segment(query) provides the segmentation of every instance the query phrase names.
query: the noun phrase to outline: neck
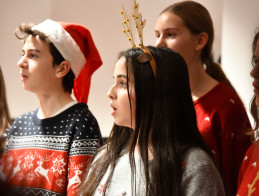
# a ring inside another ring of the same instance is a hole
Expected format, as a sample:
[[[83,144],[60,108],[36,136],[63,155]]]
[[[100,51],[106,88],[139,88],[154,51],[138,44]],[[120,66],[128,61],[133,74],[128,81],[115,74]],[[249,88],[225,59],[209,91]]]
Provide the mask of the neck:
[[[191,91],[193,99],[193,100],[197,100],[198,99],[209,91],[219,83],[209,75],[207,73],[204,69],[203,66],[202,62],[198,61],[196,62],[194,62],[188,65],[189,77]]]
[[[48,118],[52,116],[59,110],[66,105],[72,101],[74,101],[73,100],[69,93],[59,93],[61,94],[56,94],[48,96],[38,96],[40,103],[39,114],[44,118]]]

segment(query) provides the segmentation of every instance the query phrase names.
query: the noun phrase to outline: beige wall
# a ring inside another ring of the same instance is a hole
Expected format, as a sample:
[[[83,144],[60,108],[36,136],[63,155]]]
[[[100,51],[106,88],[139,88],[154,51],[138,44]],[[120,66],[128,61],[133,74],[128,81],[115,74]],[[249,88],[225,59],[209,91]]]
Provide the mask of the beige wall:
[[[0,0],[0,24],[1,28],[0,33],[0,64],[3,70],[7,88],[7,96],[12,118],[25,112],[33,110],[38,107],[38,102],[36,96],[31,93],[24,90],[20,81],[19,70],[16,64],[20,56],[20,52],[22,45],[14,36],[14,31],[21,22],[32,22],[37,23],[49,18],[54,20],[74,22],[79,23],[89,28],[92,34],[94,40],[103,60],[103,65],[93,74],[89,100],[89,107],[98,120],[102,132],[104,136],[108,135],[114,120],[110,115],[109,101],[106,94],[113,81],[112,77],[114,65],[119,51],[126,48],[130,47],[130,45],[121,31],[121,18],[120,13],[121,7],[121,3],[124,2],[126,9],[131,10],[132,0],[46,0],[42,1],[38,0]],[[250,61],[250,44],[254,26],[259,25],[259,14],[256,9],[259,3],[255,0],[244,1],[230,0],[198,0],[208,9],[212,16],[215,28],[215,35],[214,52],[216,59],[221,53],[221,39],[223,39],[223,68],[224,68],[243,98],[252,96],[251,84],[249,74],[250,67],[248,65]],[[147,45],[153,45],[155,40],[154,31],[157,15],[167,6],[177,1],[171,0],[138,0],[143,17],[147,19],[147,23],[144,32],[144,43]],[[235,52],[238,48],[243,49],[240,53]],[[239,80],[234,78],[238,76]],[[238,1],[238,5],[234,4]],[[250,12],[251,8],[254,12]]]
[[[256,28],[259,27],[259,0],[223,0],[223,6],[222,37],[222,65],[223,69],[238,92],[242,99],[248,112],[250,118],[253,126],[253,121],[249,112],[250,101],[253,95],[252,79],[250,76],[251,67],[252,47],[252,43]]]

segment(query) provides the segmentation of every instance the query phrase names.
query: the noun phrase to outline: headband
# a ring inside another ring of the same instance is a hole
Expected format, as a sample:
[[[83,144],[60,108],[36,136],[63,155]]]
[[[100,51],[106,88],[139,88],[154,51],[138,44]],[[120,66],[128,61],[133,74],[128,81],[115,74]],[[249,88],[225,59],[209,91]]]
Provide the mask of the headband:
[[[140,12],[139,14],[139,4],[136,3],[136,0],[133,0],[133,8],[134,12],[132,15],[133,18],[135,22],[135,26],[137,30],[140,42],[138,46],[137,47],[139,48],[145,53],[149,54],[150,58],[151,57],[149,61],[155,77],[156,75],[156,63],[151,53],[148,49],[148,48],[143,45],[143,30],[146,23],[146,19],[142,20],[142,16]],[[128,40],[131,42],[132,46],[132,47],[136,47],[135,43],[134,42],[132,32],[130,18],[127,14],[124,8],[123,3],[122,6],[122,10],[120,13],[122,14],[123,18],[124,19],[122,23],[123,29],[122,28],[123,33],[127,36]]]

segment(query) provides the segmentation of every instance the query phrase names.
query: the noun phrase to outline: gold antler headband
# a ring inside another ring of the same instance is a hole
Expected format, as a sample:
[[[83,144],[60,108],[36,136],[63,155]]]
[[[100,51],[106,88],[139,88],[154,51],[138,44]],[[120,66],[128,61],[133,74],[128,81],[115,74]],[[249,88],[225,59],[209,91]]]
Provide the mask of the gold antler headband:
[[[143,30],[146,23],[146,19],[142,20],[142,16],[140,12],[139,14],[139,4],[136,3],[136,0],[133,0],[133,9],[134,13],[132,15],[135,21],[135,26],[137,30],[140,42],[138,46],[138,47],[142,49],[143,52],[148,54],[150,57],[149,61],[151,65],[154,75],[155,77],[156,75],[156,63],[150,51],[144,46],[143,41]],[[127,14],[124,8],[123,3],[122,5],[122,11],[120,12],[122,15],[124,19],[122,23],[123,28],[122,30],[127,37],[130,42],[131,42],[132,46],[132,47],[136,47],[135,43],[134,42],[131,28],[131,24],[130,19]]]

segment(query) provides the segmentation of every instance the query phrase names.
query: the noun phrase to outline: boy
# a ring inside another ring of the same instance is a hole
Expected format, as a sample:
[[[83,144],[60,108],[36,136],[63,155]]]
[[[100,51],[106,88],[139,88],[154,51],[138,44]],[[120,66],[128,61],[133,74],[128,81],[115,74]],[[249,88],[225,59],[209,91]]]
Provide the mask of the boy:
[[[97,149],[102,143],[101,135],[97,121],[86,105],[89,91],[91,76],[95,70],[101,66],[102,62],[88,29],[80,25],[53,21],[49,19],[35,26],[29,25],[20,25],[16,35],[19,39],[24,40],[21,59],[18,62],[22,82],[25,89],[35,94],[39,101],[40,105],[38,109],[20,116],[15,120],[9,133],[5,150],[1,160],[0,171],[0,177],[11,186],[13,191],[22,195],[76,195],[79,186],[87,164]],[[72,89],[77,101],[71,97]]]

